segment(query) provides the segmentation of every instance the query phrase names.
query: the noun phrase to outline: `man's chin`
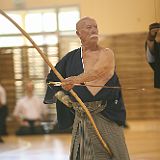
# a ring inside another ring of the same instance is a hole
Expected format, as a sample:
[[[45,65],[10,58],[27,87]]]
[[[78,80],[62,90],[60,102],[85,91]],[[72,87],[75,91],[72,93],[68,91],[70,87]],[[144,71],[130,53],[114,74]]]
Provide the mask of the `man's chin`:
[[[90,38],[90,41],[96,43],[94,42],[98,42],[98,37],[96,38],[95,36],[94,38]]]

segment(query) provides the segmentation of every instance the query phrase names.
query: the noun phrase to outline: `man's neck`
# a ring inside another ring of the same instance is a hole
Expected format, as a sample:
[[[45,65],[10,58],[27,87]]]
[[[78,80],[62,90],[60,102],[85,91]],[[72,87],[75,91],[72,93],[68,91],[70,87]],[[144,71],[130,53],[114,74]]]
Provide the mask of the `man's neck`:
[[[27,93],[27,97],[29,98],[33,97],[33,93]]]
[[[96,51],[100,49],[100,46],[97,44],[82,44],[82,48],[83,52],[92,51]]]

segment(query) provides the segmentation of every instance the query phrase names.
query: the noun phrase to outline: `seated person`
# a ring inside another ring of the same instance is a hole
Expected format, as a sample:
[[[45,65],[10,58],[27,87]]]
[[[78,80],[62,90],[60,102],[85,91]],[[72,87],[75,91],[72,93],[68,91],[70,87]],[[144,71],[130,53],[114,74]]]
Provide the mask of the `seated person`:
[[[6,121],[8,114],[7,99],[5,88],[1,85],[1,82],[0,84],[0,136],[7,135],[7,128]]]
[[[47,115],[47,107],[44,103],[43,105],[43,101],[36,96],[34,94],[34,86],[32,81],[28,81],[26,84],[25,92],[26,90],[26,95],[19,100],[18,101],[15,107],[13,115],[15,116],[20,125],[20,127],[16,132],[17,135],[21,135],[36,134],[43,134],[44,132],[43,128],[40,123],[43,118]]]

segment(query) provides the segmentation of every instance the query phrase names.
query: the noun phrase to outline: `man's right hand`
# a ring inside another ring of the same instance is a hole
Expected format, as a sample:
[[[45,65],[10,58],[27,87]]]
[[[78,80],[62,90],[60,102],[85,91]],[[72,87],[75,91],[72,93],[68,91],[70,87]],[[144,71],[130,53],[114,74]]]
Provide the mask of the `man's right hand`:
[[[160,23],[153,23],[149,25],[149,29],[150,31],[154,29],[160,29]]]
[[[70,91],[74,86],[75,80],[74,82],[75,78],[76,77],[72,76],[67,78],[66,77],[63,81],[62,79],[62,88],[67,91]]]
[[[160,23],[153,23],[149,25],[149,31],[148,35],[147,40],[152,41],[154,41],[156,37],[157,33],[160,29]]]
[[[26,121],[22,121],[24,120],[20,121],[20,125],[23,126],[24,126],[28,127],[29,125],[30,124]]]

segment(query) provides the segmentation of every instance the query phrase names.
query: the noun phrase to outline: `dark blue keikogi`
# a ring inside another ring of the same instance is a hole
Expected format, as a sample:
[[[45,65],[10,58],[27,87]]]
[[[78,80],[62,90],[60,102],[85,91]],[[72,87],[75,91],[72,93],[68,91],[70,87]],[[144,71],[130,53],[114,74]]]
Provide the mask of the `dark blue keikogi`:
[[[72,89],[76,92],[83,102],[100,101],[102,101],[102,103],[106,103],[107,100],[107,105],[105,109],[101,112],[103,116],[104,116],[120,125],[124,125],[125,123],[126,117],[126,113],[124,103],[122,98],[122,94],[120,89],[113,89],[103,88],[94,96],[90,93],[86,86],[76,86]],[[72,76],[76,76],[84,72],[83,67],[81,56],[81,49],[79,48],[70,52],[66,55],[57,63],[56,68],[63,77],[66,78]],[[69,127],[73,124],[74,116],[73,112],[71,112],[71,109],[69,109],[62,103],[58,100],[56,101],[57,117],[59,126],[62,130]],[[55,102],[54,95],[58,90],[62,90],[62,88],[60,87],[47,87],[47,89],[46,94],[44,99],[44,103],[50,104]],[[117,76],[115,72],[114,74],[110,80],[104,85],[108,86],[120,86],[120,84]],[[53,81],[59,81],[59,80],[55,74],[51,70],[47,78],[46,82]],[[71,96],[72,100],[75,101],[74,97]],[[71,93],[67,92],[65,93],[69,94]]]

